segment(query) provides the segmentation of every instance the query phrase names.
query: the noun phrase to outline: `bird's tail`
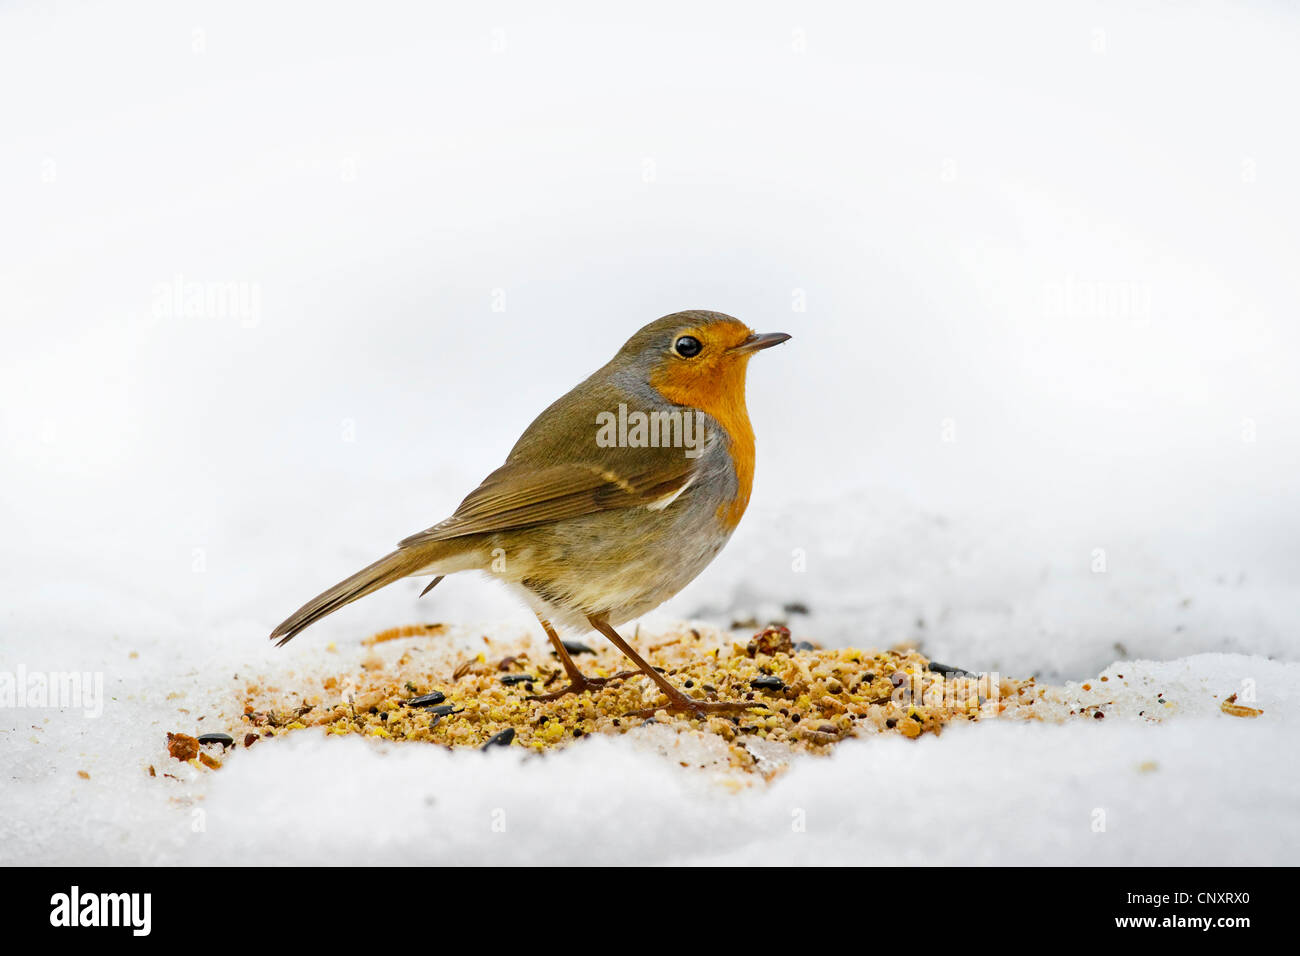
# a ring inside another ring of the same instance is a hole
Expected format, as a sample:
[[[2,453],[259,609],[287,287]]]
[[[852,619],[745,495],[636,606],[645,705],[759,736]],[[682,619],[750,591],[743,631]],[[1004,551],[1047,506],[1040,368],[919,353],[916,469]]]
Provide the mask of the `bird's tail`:
[[[277,627],[270,635],[271,640],[278,640],[278,645],[285,644],[306,627],[344,606],[387,585],[425,569],[436,557],[428,546],[400,549],[389,554],[330,588],[309,601]]]

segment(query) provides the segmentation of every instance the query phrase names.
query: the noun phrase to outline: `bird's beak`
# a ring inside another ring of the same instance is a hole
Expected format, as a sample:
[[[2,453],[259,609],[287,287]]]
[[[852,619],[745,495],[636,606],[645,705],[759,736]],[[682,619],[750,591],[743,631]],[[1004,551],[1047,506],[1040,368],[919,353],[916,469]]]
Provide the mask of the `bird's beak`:
[[[733,352],[750,353],[778,345],[790,339],[791,335],[784,333],[755,333],[748,336],[744,341],[728,350]]]

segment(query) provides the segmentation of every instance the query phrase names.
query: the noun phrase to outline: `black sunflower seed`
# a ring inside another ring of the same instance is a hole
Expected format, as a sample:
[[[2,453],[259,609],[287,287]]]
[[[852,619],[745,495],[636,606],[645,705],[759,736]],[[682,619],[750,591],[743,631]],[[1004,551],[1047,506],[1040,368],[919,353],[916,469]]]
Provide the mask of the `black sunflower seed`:
[[[932,672],[941,674],[945,678],[955,675],[970,676],[976,676],[963,668],[942,664],[931,660],[928,665],[928,669]]]
[[[480,749],[485,751],[492,747],[496,746],[507,747],[513,740],[515,736],[515,730],[512,728],[508,728],[491,737]]]
[[[441,704],[446,698],[444,693],[440,691],[434,691],[428,694],[411,699],[405,702],[407,706],[418,707],[426,707]]]

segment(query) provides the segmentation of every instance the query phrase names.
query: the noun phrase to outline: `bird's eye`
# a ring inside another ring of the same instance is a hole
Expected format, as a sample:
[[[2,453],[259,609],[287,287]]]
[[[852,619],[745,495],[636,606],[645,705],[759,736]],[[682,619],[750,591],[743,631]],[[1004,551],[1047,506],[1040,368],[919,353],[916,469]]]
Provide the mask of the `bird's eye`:
[[[678,354],[685,358],[691,358],[697,355],[701,352],[703,347],[700,341],[696,338],[692,336],[680,336],[675,343],[675,349]]]

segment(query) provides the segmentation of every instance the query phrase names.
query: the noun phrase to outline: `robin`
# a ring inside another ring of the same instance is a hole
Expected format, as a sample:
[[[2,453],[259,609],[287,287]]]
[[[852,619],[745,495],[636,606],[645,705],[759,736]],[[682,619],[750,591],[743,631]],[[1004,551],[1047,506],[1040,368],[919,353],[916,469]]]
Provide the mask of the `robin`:
[[[700,715],[754,707],[754,702],[701,701],[686,695],[646,662],[614,628],[653,609],[691,582],[723,548],[744,514],[750,498],[755,465],[754,437],[745,402],[746,369],[752,354],[790,339],[786,333],[757,334],[734,317],[711,311],[684,311],[660,318],[636,332],[607,364],[552,404],[525,430],[502,466],[490,474],[447,519],[401,541],[396,550],[310,600],[272,632],[281,646],[307,626],[345,605],[404,577],[434,575],[422,596],[449,574],[473,569],[493,573],[518,593],[536,614],[567,673],[568,687],[533,699],[546,700],[597,689],[609,681],[637,675],[633,670],[605,678],[583,676],[557,634],[556,627],[598,630],[663,691],[668,703],[657,708]]]

